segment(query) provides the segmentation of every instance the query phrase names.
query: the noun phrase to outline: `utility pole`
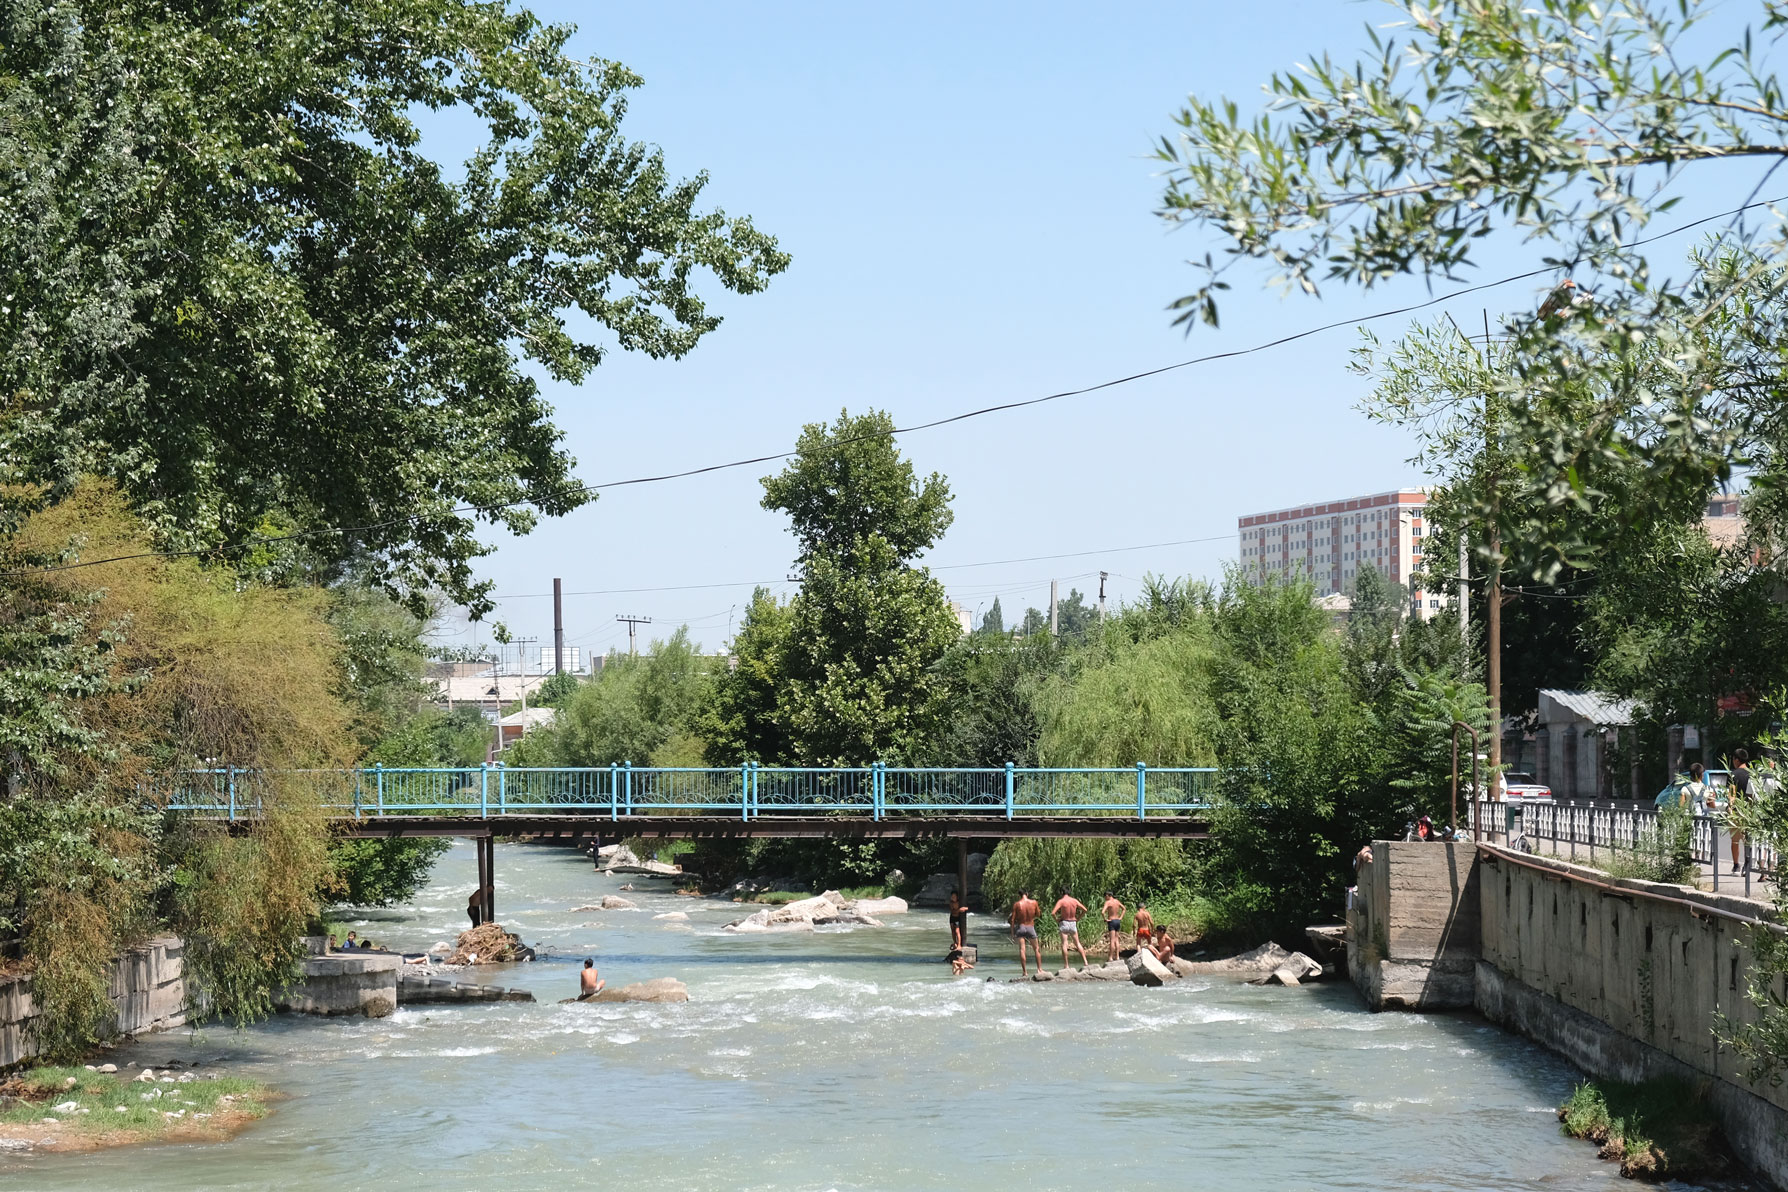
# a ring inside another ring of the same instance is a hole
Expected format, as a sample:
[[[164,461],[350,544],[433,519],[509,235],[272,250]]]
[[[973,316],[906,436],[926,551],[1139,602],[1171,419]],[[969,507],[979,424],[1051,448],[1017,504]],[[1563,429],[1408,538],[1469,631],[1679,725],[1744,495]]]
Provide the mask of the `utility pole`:
[[[1052,579],[1050,587],[1051,593],[1049,615],[1049,628],[1052,639],[1058,635],[1058,582]]]
[[[556,576],[553,581],[554,645],[554,675],[563,673],[564,633],[562,610],[562,580]]]
[[[636,657],[636,629],[638,624],[650,624],[653,620],[649,617],[644,617],[625,615],[616,615],[616,621],[628,623],[629,629],[629,657]]]
[[[1501,701],[1501,614],[1502,596],[1499,517],[1500,505],[1495,408],[1495,400],[1491,387],[1485,387],[1485,443],[1488,485],[1489,521],[1486,538],[1487,552],[1486,594],[1487,612],[1487,682],[1490,718],[1490,733],[1487,761],[1489,792],[1498,790],[1502,748]],[[1487,360],[1491,343],[1487,308],[1484,312],[1485,344],[1484,355]]]
[[[1102,624],[1106,616],[1106,596],[1105,585],[1109,574],[1104,571],[1099,571],[1099,578],[1100,587],[1098,599],[1099,619]]]

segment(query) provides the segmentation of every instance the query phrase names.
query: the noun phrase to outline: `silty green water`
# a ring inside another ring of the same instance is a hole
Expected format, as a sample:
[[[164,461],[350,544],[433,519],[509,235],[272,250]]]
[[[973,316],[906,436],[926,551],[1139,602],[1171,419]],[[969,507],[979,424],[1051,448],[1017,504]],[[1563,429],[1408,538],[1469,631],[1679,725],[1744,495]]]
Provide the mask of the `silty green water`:
[[[1622,1186],[1589,1145],[1560,1138],[1553,1115],[1575,1075],[1563,1062],[1470,1016],[1371,1015],[1344,983],[1282,990],[1199,978],[1156,990],[1116,984],[1006,984],[1017,965],[995,924],[977,916],[982,962],[971,978],[953,981],[941,963],[944,917],[934,912],[891,917],[887,926],[780,936],[727,936],[719,928],[742,909],[653,887],[634,894],[641,911],[578,911],[621,886],[568,849],[498,847],[498,918],[554,955],[535,964],[480,971],[485,979],[534,991],[539,1003],[407,1008],[382,1021],[282,1017],[251,1029],[166,1033],[121,1050],[119,1062],[222,1061],[287,1093],[272,1116],[231,1142],[0,1159],[0,1184],[32,1189],[390,1189],[394,1187],[725,1190],[984,1189],[1606,1189]],[[420,950],[458,931],[475,870],[470,846],[447,855],[418,905],[365,920],[360,928],[397,948]],[[612,984],[670,975],[688,983],[688,1005],[563,1005],[586,953]],[[686,924],[652,918],[673,909],[690,914]]]

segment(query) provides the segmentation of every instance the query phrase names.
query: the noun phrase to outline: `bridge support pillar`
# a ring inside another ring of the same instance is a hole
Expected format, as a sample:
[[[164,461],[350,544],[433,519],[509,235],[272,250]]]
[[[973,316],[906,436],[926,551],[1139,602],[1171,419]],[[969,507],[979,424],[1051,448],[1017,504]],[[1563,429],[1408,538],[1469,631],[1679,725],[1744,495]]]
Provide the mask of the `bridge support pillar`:
[[[961,897],[961,904],[966,908],[969,898],[968,867],[967,857],[968,851],[966,838],[957,837],[957,868],[958,880],[957,887]]]
[[[495,917],[494,892],[494,839],[488,835],[473,838],[476,849],[479,888],[482,894],[481,921],[487,923],[493,922]]]

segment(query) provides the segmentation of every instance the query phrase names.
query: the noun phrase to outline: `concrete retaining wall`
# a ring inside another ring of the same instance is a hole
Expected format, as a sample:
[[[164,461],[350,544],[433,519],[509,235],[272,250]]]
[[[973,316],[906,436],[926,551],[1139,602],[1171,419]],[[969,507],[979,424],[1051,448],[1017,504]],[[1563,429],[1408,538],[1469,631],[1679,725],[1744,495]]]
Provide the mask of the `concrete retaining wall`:
[[[173,936],[158,937],[121,954],[112,964],[109,995],[116,1014],[115,1032],[122,1035],[148,1033],[180,1025],[185,1022],[186,1002],[182,940]],[[32,977],[26,975],[0,981],[0,1067],[10,1067],[32,1058],[39,1051],[32,1031],[39,1011],[31,995]]]
[[[1468,844],[1374,842],[1374,862],[1360,865],[1358,893],[1349,914],[1348,962],[1354,981],[1372,1008],[1436,1009],[1474,1007],[1493,1021],[1556,1050],[1594,1077],[1631,1081],[1670,1074],[1702,1086],[1741,1158],[1781,1188],[1788,1188],[1788,1089],[1747,1082],[1735,1057],[1718,1043],[1713,1032],[1720,1015],[1734,1022],[1754,1021],[1757,1012],[1744,993],[1749,976],[1744,926],[1696,911],[1712,907],[1753,916],[1769,911],[1766,904],[1651,883],[1617,879],[1563,862],[1523,857],[1523,864]],[[1662,894],[1679,902],[1641,897],[1642,892]]]
[[[329,1016],[341,1015],[388,1016],[397,1008],[397,987],[402,958],[396,954],[371,952],[306,956],[302,962],[300,979],[274,996],[274,1004],[278,1010]]]

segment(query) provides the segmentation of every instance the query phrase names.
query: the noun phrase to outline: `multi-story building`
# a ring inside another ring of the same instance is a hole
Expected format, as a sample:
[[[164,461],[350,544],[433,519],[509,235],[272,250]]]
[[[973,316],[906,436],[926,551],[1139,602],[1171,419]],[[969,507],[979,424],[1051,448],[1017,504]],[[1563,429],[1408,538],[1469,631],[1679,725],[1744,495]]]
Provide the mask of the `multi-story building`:
[[[1432,531],[1424,516],[1428,495],[1425,489],[1402,490],[1251,515],[1239,518],[1240,570],[1253,583],[1307,579],[1315,585],[1318,596],[1351,595],[1357,574],[1370,567],[1398,586],[1407,587],[1410,576],[1422,569],[1425,536]],[[1423,591],[1412,592],[1412,608],[1426,619],[1441,605],[1438,597]]]

